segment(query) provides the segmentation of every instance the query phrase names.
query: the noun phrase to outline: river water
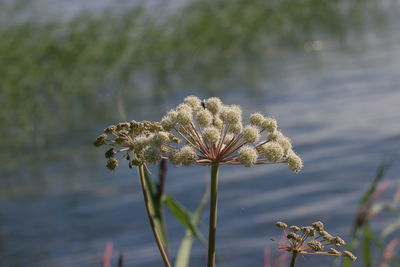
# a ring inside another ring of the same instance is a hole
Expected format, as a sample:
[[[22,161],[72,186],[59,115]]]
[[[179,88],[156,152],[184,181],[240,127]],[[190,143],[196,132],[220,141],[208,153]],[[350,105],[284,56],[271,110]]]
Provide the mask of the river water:
[[[319,40],[308,45],[315,48],[298,51],[276,51],[268,68],[261,64],[256,88],[231,87],[216,93],[225,103],[241,105],[246,114],[259,111],[277,118],[283,132],[292,139],[296,151],[304,159],[304,169],[298,174],[293,174],[284,166],[258,166],[251,168],[226,166],[221,169],[218,227],[218,252],[224,259],[222,266],[262,266],[264,248],[276,246],[269,238],[279,238],[279,232],[274,226],[275,221],[282,220],[295,225],[309,224],[317,220],[325,221],[328,230],[346,237],[349,231],[358,200],[374,177],[377,168],[383,159],[393,159],[394,163],[388,172],[387,179],[400,179],[400,35],[393,23],[383,29],[364,33],[360,39],[349,40],[350,45],[339,45],[331,40]],[[146,217],[142,197],[135,172],[123,166],[113,173],[104,168],[103,150],[91,146],[92,139],[106,126],[115,121],[104,121],[83,129],[60,133],[55,131],[53,138],[66,141],[25,153],[12,171],[2,170],[3,186],[9,193],[0,201],[0,266],[99,266],[106,242],[113,242],[116,251],[124,253],[126,266],[162,266]],[[169,167],[166,190],[193,211],[206,186],[209,169],[205,167]],[[176,106],[188,93],[206,97],[209,93],[196,88],[166,95],[162,101],[153,101],[144,91],[140,106],[127,109],[126,119],[159,119],[166,109]],[[172,252],[176,251],[184,231],[172,216],[168,215],[168,224]],[[204,266],[206,249],[195,243],[191,266]],[[326,266],[332,259],[306,257],[299,260],[299,266]],[[204,234],[208,230],[203,224]]]

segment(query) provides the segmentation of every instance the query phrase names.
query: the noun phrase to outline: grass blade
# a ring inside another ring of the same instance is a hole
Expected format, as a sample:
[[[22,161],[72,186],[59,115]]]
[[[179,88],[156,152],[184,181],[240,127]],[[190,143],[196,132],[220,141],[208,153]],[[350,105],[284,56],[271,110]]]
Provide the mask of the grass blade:
[[[181,242],[177,255],[175,262],[175,267],[185,267],[189,266],[190,253],[192,248],[193,240],[194,242],[194,236],[191,230],[188,228],[185,232],[185,235]],[[202,213],[203,212],[208,199],[208,194],[209,194],[208,190],[206,190],[201,200],[197,209],[192,217],[192,222],[195,228],[199,225]],[[202,244],[206,247],[207,245],[205,240],[203,240]]]

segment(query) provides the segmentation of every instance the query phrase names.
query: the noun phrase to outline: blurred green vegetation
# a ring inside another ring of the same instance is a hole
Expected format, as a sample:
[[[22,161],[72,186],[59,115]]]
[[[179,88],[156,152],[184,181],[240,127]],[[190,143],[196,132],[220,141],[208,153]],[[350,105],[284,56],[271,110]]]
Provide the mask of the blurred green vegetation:
[[[214,90],[251,85],[257,78],[261,63],[275,64],[273,60],[265,61],[265,57],[272,56],[282,50],[303,49],[305,43],[325,35],[341,44],[348,35],[359,31],[367,18],[381,17],[375,0],[335,0],[329,1],[311,0],[231,1],[223,0],[190,1],[166,15],[162,5],[151,10],[142,6],[123,8],[118,12],[84,12],[63,20],[54,18],[46,20],[24,19],[14,21],[0,20],[0,124],[2,128],[0,135],[0,147],[19,147],[23,149],[45,144],[49,133],[68,131],[101,121],[119,117],[115,104],[122,105],[129,99],[140,99],[145,91],[150,91],[153,99],[161,99],[170,92],[190,88],[201,88],[209,93]],[[5,18],[17,17],[24,12],[29,14],[29,4],[25,1],[16,1],[13,8],[3,8],[0,14]]]

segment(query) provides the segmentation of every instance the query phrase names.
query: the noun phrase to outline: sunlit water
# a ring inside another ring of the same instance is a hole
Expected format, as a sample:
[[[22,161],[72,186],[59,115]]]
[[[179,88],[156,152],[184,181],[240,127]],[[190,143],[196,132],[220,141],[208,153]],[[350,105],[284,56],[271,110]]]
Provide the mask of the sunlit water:
[[[395,159],[387,178],[399,179],[400,133],[400,36],[396,30],[389,27],[386,33],[371,33],[359,41],[353,39],[351,47],[331,45],[330,40],[322,41],[322,50],[307,52],[295,52],[277,51],[274,60],[276,65],[271,73],[268,68],[258,82],[260,90],[249,88],[232,88],[219,95],[225,103],[240,104],[247,114],[257,111],[276,117],[283,132],[293,140],[294,147],[304,160],[304,170],[299,174],[293,174],[284,166],[259,166],[252,168],[226,166],[221,168],[218,227],[218,252],[224,259],[225,266],[262,266],[264,248],[276,246],[269,238],[279,238],[279,232],[274,226],[274,221],[281,220],[297,225],[309,224],[316,220],[323,220],[333,233],[347,235],[359,198],[373,178],[380,162],[386,158]],[[104,127],[114,122],[105,121],[100,125],[91,125],[90,130],[55,134],[54,139],[61,139],[57,145],[23,155],[15,164],[21,168],[12,172],[3,171],[4,180],[2,186],[11,192],[0,203],[0,266],[99,266],[106,241],[113,241],[116,251],[124,253],[126,266],[162,266],[146,217],[142,197],[135,172],[124,166],[114,172],[105,171],[102,150],[91,146],[92,140]],[[205,167],[176,168],[170,166],[166,191],[193,211],[206,186],[209,169]],[[171,95],[161,104],[144,97],[140,106],[128,109],[127,119],[159,119],[165,111],[180,102],[186,94],[193,93],[204,96],[201,90],[188,90]],[[172,255],[176,250],[184,231],[171,215],[167,215]],[[191,266],[204,266],[206,250],[196,243],[193,253]],[[332,259],[306,257],[298,260],[300,266],[326,266]]]

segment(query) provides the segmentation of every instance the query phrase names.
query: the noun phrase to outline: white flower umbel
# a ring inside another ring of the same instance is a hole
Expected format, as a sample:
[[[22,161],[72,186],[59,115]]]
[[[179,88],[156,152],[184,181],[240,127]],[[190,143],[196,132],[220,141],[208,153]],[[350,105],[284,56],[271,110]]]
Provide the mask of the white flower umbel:
[[[291,143],[289,138],[285,137],[278,129],[277,121],[260,113],[254,113],[249,116],[250,125],[243,127],[242,110],[239,105],[225,105],[218,97],[212,97],[201,102],[200,99],[194,96],[185,97],[184,103],[178,105],[176,109],[169,111],[162,119],[161,124],[165,129],[176,137],[185,145],[191,146],[197,155],[197,160],[192,164],[207,165],[217,164],[222,165],[236,165],[240,164],[248,167],[259,164],[267,164],[286,163],[292,171],[298,172],[302,166],[301,159],[293,152]],[[256,155],[252,162],[243,161],[243,155],[239,159],[239,150],[245,146],[254,148]],[[173,144],[167,147],[169,151],[177,150],[180,147]],[[257,144],[253,144],[259,140],[264,131],[267,138]],[[171,158],[171,163],[181,165],[182,163],[175,158]]]

